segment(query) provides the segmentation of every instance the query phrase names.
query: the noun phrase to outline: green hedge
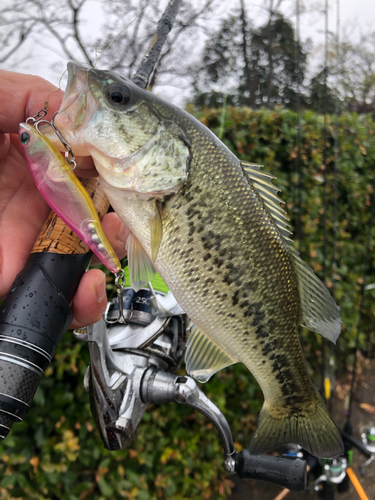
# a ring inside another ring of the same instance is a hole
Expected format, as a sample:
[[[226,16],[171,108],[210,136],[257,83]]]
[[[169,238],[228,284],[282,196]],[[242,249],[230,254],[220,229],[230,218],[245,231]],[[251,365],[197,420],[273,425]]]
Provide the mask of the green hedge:
[[[333,242],[335,118],[327,116],[324,149],[324,117],[307,110],[301,114],[301,143],[300,154],[302,211],[301,218],[303,234],[300,242],[296,242],[303,258],[314,270],[322,278],[324,237],[323,226],[324,166],[323,159],[325,153],[327,169],[327,197],[326,284],[334,293],[341,312],[344,325],[336,350],[340,370],[345,369],[345,359],[351,364],[351,353],[354,346],[359,313],[361,283],[364,278],[367,285],[375,282],[374,228],[370,245],[369,266],[364,277],[364,268],[371,210],[371,198],[375,182],[375,125],[371,116],[351,114],[342,115],[337,121],[338,141],[337,179],[338,199],[338,220],[336,248],[337,267],[334,273],[332,267]],[[277,177],[274,182],[279,188],[293,229],[296,222],[296,201],[298,197],[297,154],[297,117],[295,113],[284,109],[252,111],[248,109],[229,109],[226,115],[224,141],[227,146],[243,159],[264,165],[264,169]],[[375,290],[367,290],[365,296],[360,335],[360,347],[367,352],[372,352],[374,341],[373,333],[374,328]],[[309,333],[305,343],[307,359],[316,365],[316,351],[321,343],[319,336]],[[200,114],[200,119],[215,132],[219,132],[220,110],[208,110]]]
[[[38,388],[31,410],[23,423],[15,425],[6,440],[0,444],[1,467],[0,499],[108,499],[225,499],[232,484],[222,467],[223,452],[217,432],[206,419],[188,408],[170,404],[162,407],[150,406],[144,417],[135,440],[130,449],[119,452],[109,452],[103,448],[91,418],[88,396],[83,389],[83,377],[88,361],[87,345],[79,343],[68,331]],[[339,228],[337,242],[338,266],[336,271],[335,296],[341,308],[344,327],[337,348],[340,370],[350,361],[358,320],[359,294],[370,214],[370,200],[375,173],[374,122],[368,116],[346,115],[339,118],[338,124],[340,148],[338,166],[339,212]],[[240,158],[263,164],[266,170],[275,174],[293,226],[297,194],[296,158],[297,154],[297,118],[294,112],[281,109],[253,111],[246,109],[227,109],[224,141]],[[323,118],[307,110],[301,116],[302,215],[303,237],[299,245],[302,255],[319,275],[322,268],[323,233],[321,224],[323,203]],[[239,364],[221,372],[203,387],[205,392],[225,414],[231,426],[238,449],[248,446],[262,402],[261,392],[248,371]],[[328,198],[329,202],[327,260],[327,283],[332,289],[332,228],[333,198],[334,120],[328,116],[326,147],[328,170]],[[369,350],[373,341],[372,334],[375,290],[366,291],[365,312],[360,337],[362,348]],[[315,334],[302,332],[304,348],[311,374],[317,371],[318,355],[322,346],[321,339]],[[206,110],[197,116],[217,134],[219,129],[220,110]],[[369,273],[366,277],[366,283],[375,282],[374,255],[372,251]]]

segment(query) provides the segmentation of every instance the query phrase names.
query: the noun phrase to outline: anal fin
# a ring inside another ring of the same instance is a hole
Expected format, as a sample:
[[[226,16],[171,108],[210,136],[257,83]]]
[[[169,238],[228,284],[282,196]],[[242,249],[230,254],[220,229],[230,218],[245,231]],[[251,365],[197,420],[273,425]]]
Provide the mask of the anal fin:
[[[188,374],[192,376],[200,382],[206,382],[218,371],[237,362],[227,354],[215,343],[206,335],[197,328],[194,325],[188,339],[185,357],[186,367]]]
[[[341,330],[341,321],[340,312],[335,302],[323,282],[315,275],[313,271],[300,257],[297,252],[293,247],[289,247],[289,251],[293,257],[294,269],[297,275],[300,295],[301,307],[301,319],[300,324],[309,329],[320,334],[335,344]]]

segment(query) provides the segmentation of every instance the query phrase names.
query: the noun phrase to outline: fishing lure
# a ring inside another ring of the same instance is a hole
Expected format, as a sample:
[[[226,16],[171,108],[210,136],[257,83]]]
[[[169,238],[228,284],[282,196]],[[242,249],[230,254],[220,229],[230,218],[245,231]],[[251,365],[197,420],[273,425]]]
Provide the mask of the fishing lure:
[[[35,183],[44,198],[52,209],[86,244],[112,273],[117,276],[122,271],[120,262],[116,255],[103,230],[93,202],[75,174],[71,165],[64,158],[60,152],[51,142],[48,138],[39,131],[37,124],[21,123],[19,127],[19,135],[26,160]],[[74,159],[69,161],[75,165]]]

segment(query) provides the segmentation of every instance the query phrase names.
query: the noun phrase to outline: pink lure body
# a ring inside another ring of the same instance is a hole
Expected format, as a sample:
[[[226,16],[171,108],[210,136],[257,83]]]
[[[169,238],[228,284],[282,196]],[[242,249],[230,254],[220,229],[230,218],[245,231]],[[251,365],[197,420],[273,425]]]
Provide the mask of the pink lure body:
[[[111,272],[116,273],[121,269],[121,265],[103,230],[93,203],[89,196],[70,166],[58,150],[43,134],[39,134],[35,127],[23,122],[19,127],[19,134],[25,157],[36,185],[43,197],[51,208],[80,238],[95,254]]]

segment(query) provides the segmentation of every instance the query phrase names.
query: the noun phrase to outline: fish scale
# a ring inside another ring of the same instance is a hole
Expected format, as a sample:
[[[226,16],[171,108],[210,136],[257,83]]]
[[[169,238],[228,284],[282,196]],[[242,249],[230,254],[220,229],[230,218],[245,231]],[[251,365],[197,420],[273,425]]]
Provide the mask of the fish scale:
[[[192,116],[150,93],[139,89],[127,79],[112,72],[84,68],[69,62],[68,90],[55,122],[71,145],[81,152],[92,155],[104,189],[112,206],[131,232],[127,245],[132,286],[138,288],[147,283],[153,272],[158,271],[193,323],[187,344],[186,359],[187,371],[201,381],[207,381],[216,371],[239,361],[245,364],[260,384],[265,400],[250,446],[251,453],[261,453],[290,442],[296,442],[317,457],[331,458],[343,452],[342,438],[308,376],[296,329],[300,323],[336,342],[341,326],[339,311],[328,291],[290,244],[288,225],[270,176],[254,165],[239,161],[216,136]],[[116,92],[116,101],[112,100],[112,92]]]
[[[208,170],[203,176],[199,176],[200,164],[205,158],[200,158],[199,152],[207,147],[207,141],[192,141],[199,154],[192,154],[195,159],[191,166],[189,182],[179,198],[192,201],[183,203],[177,210],[172,204],[165,221],[162,247],[160,251],[160,259],[170,261],[168,266],[184,277],[195,272],[191,269],[180,266],[180,257],[189,247],[194,246],[196,259],[188,263],[193,267],[202,258],[209,268],[200,270],[201,278],[193,287],[193,294],[196,299],[191,306],[197,319],[197,307],[201,310],[195,324],[207,332],[209,324],[214,324],[220,346],[230,353],[252,343],[251,351],[242,356],[232,355],[249,367],[261,386],[268,402],[284,400],[288,407],[285,395],[285,378],[277,375],[282,373],[282,365],[275,359],[269,360],[274,351],[272,347],[273,337],[280,338],[288,327],[294,333],[283,340],[283,349],[288,348],[287,341],[292,338],[291,352],[300,354],[300,347],[295,331],[299,323],[298,292],[289,257],[276,229],[269,220],[259,198],[245,185],[246,181],[240,168],[238,160],[231,155],[216,155],[214,159],[216,167]],[[211,199],[220,205],[221,217],[206,222],[203,231],[198,231],[204,215],[199,207],[199,200]],[[306,373],[302,356],[290,356],[285,366],[291,366],[298,380]],[[304,392],[314,393],[314,389],[297,383],[293,379],[291,386],[298,387],[299,391],[286,391],[293,400],[303,399]],[[176,242],[169,238],[169,229],[176,227],[176,220],[180,229],[180,255],[171,256]],[[269,304],[269,313],[263,315],[263,320],[254,322],[251,307],[260,302],[264,304],[264,312]],[[224,274],[222,262],[224,255],[236,266]],[[220,244],[223,233],[232,236],[231,248]],[[276,272],[271,274],[267,263],[275,260],[283,264],[277,266]],[[255,362],[260,349],[268,359],[268,364]],[[278,283],[282,293],[269,295],[270,286]],[[217,193],[212,194],[211,175],[215,175]],[[284,301],[283,310],[287,312],[287,318],[283,317],[278,309],[280,301]],[[291,295],[295,302],[285,309],[285,299]],[[267,316],[275,318],[273,329],[268,328]],[[220,199],[232,201],[224,212],[225,200],[221,205]],[[184,294],[190,289],[192,282],[187,279]],[[227,331],[236,331],[237,335],[228,339]],[[203,296],[205,307],[199,307],[198,303]],[[186,231],[186,227],[199,228],[194,231]],[[185,233],[194,238],[188,243]],[[237,349],[230,348],[234,341],[238,345]],[[238,246],[238,235],[242,242],[243,248]],[[251,257],[246,260],[243,249]],[[205,286],[205,279],[214,280]],[[209,249],[204,247],[205,241],[209,242]],[[206,258],[206,250],[210,250],[210,257]],[[226,297],[220,300],[224,288]],[[228,318],[228,313],[235,314],[234,318]],[[254,292],[254,288],[258,289],[261,297]],[[273,365],[270,375],[269,363]],[[257,333],[266,330],[266,335]],[[273,390],[266,391],[270,384]],[[256,241],[262,242],[260,248]],[[242,321],[239,328],[239,317]],[[213,270],[209,271],[211,263]],[[237,297],[242,297],[241,303]],[[269,384],[271,376],[273,381]]]

